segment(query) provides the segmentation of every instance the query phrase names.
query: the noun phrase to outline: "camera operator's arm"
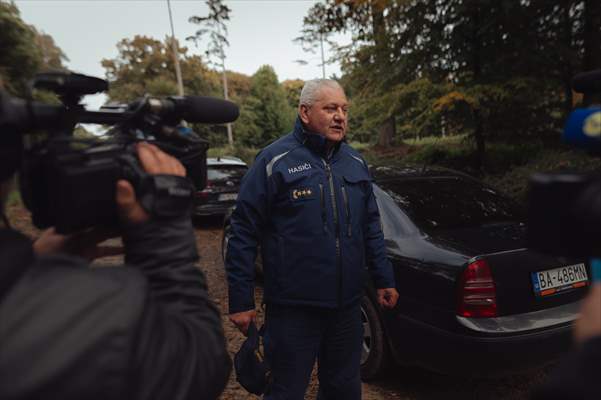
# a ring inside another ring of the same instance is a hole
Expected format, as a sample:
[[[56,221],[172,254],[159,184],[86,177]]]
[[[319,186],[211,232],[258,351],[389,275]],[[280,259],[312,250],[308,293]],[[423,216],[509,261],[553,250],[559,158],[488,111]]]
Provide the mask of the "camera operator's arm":
[[[168,398],[172,399],[195,398],[215,398],[223,391],[232,365],[226,349],[219,311],[208,297],[205,277],[195,264],[198,258],[194,234],[189,214],[173,219],[151,219],[137,201],[131,184],[125,181],[118,181],[117,200],[124,226],[124,237],[126,264],[139,268],[147,277],[150,288],[140,325],[133,369],[137,389],[136,398]],[[181,164],[152,145],[142,144],[138,148],[138,155],[145,170],[151,174],[167,174],[183,176],[185,171]]]

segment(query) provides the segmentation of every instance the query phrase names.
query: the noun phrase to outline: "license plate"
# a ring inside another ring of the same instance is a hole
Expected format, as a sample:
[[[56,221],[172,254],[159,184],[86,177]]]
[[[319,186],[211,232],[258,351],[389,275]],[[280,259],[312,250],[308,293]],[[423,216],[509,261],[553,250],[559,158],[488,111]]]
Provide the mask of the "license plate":
[[[238,194],[236,193],[223,193],[225,194],[220,194],[218,197],[218,201],[232,201],[237,199]]]
[[[573,265],[542,271],[530,273],[533,284],[535,294],[540,297],[556,294],[564,291],[586,286],[588,283],[588,278],[585,266],[583,263]]]

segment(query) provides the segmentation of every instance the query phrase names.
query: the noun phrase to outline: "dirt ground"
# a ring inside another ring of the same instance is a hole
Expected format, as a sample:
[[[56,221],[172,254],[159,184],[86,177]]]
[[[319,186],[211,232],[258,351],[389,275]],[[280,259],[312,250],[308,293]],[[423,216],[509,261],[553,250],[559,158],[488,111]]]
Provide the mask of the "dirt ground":
[[[488,400],[507,399],[527,399],[531,389],[544,380],[549,368],[525,374],[495,379],[471,379],[443,376],[419,369],[394,367],[380,380],[362,384],[363,400],[377,400],[392,399],[396,400],[425,399],[484,399]],[[223,263],[221,259],[221,220],[213,218],[195,222],[195,229],[199,251],[201,255],[200,267],[207,277],[210,295],[221,309],[224,328],[228,343],[228,348],[232,357],[245,338],[227,319],[227,289]],[[7,213],[14,227],[35,238],[39,232],[31,226],[27,212],[19,207],[11,207]],[[237,384],[234,373],[220,398],[224,400],[232,400],[259,399],[259,397],[249,394]],[[318,384],[314,374],[304,399],[316,399]],[[121,263],[122,257],[112,257],[98,260],[99,264]],[[262,288],[258,286],[256,292],[256,304],[261,304]],[[114,245],[118,241],[113,241],[108,243]],[[259,309],[259,319],[263,318]]]

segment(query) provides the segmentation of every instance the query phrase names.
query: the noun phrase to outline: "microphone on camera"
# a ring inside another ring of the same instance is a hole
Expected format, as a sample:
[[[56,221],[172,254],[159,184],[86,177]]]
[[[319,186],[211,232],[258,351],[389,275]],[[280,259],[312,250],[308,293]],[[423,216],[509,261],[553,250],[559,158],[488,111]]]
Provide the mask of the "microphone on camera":
[[[173,96],[166,99],[149,99],[148,103],[152,111],[167,118],[182,119],[192,123],[198,123],[219,124],[233,122],[239,117],[239,108],[235,103],[221,99],[211,97],[197,96]]]
[[[568,143],[587,150],[596,155],[601,155],[601,107],[596,106],[591,108],[574,110],[570,115],[565,126],[562,138],[564,142]]]

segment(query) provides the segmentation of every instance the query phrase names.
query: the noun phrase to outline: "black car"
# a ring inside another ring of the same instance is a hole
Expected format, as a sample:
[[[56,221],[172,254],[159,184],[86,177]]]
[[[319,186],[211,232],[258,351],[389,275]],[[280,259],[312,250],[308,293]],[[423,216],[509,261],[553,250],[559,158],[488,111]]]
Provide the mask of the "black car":
[[[232,157],[219,157],[217,158],[207,158],[207,184],[205,188],[195,193],[194,206],[194,216],[225,215],[230,208],[235,205],[242,178],[248,169],[248,165],[238,158]]]
[[[570,348],[572,325],[577,316],[580,299],[585,296],[590,274],[589,266],[582,260],[553,257],[527,249],[525,243],[525,218],[520,207],[514,202],[473,178],[458,172],[431,168],[380,168],[372,169],[375,181],[374,191],[380,211],[388,256],[393,264],[397,287],[400,297],[394,311],[384,311],[378,306],[373,286],[369,282],[361,306],[364,334],[361,372],[364,379],[374,378],[391,361],[406,365],[412,365],[447,374],[467,376],[484,376],[508,374],[539,367],[555,359]],[[226,218],[223,245],[227,245],[229,231]]]

